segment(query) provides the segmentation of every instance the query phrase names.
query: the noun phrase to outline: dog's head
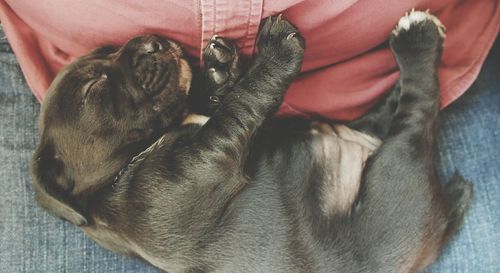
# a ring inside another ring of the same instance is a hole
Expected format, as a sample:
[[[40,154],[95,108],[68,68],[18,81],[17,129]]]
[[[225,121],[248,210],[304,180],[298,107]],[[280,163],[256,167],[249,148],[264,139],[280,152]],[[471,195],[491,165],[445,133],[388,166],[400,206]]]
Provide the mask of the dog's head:
[[[191,71],[178,45],[161,37],[149,35],[134,38],[120,48],[110,47],[100,48],[77,60],[63,69],[54,80],[42,105],[40,120],[40,142],[32,160],[32,172],[37,199],[40,205],[49,211],[79,226],[86,225],[88,221],[81,198],[104,186],[138,153],[150,144],[168,127],[177,122],[185,108],[185,104],[191,81]]]

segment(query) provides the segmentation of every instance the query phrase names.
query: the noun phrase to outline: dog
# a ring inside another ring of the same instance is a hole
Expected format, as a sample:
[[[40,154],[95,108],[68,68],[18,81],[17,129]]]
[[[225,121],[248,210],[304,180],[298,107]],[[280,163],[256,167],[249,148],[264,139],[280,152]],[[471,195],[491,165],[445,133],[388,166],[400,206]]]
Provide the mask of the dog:
[[[204,69],[199,73],[193,73],[181,49],[175,42],[153,35],[138,36],[121,47],[102,47],[77,60],[62,70],[52,83],[42,106],[40,120],[40,141],[32,160],[33,183],[39,205],[53,214],[74,224],[102,246],[116,252],[139,257],[168,272],[418,272],[434,261],[445,244],[458,229],[472,197],[472,186],[457,173],[446,186],[441,186],[436,177],[432,160],[434,134],[439,108],[439,86],[437,73],[445,32],[439,20],[427,12],[413,11],[401,18],[391,34],[389,42],[401,74],[397,85],[364,117],[346,124],[290,118],[271,118],[282,101],[287,88],[300,71],[305,45],[304,39],[293,25],[280,16],[272,16],[262,24],[258,39],[258,54],[252,64],[243,72],[237,48],[227,39],[214,35],[204,52]],[[186,116],[188,106],[194,114]]]

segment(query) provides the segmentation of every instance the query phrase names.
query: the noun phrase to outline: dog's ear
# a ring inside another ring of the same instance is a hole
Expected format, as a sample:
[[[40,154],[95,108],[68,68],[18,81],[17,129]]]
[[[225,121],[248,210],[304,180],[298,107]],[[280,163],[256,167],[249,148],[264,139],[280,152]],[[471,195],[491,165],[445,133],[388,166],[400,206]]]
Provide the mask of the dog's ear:
[[[40,144],[32,159],[31,166],[31,170],[36,197],[39,205],[51,213],[57,216],[69,221],[75,225],[80,226],[84,226],[88,224],[88,220],[84,215],[82,209],[78,207],[77,203],[71,192],[75,182],[69,180],[64,174],[64,163],[55,156],[53,148],[49,145]]]

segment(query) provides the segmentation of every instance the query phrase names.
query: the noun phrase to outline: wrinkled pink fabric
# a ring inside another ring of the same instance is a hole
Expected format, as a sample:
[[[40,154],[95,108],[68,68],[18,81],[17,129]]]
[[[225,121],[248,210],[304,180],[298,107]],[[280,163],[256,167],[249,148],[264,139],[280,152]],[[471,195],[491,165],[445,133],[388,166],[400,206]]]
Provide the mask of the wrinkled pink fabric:
[[[440,18],[448,30],[443,59],[439,72],[442,90],[441,105],[445,106],[461,95],[473,82],[499,30],[500,24],[500,1],[490,0],[417,0],[411,1],[389,0],[275,0],[271,1],[255,0],[234,1],[228,0],[189,0],[185,1],[165,0],[140,1],[126,0],[94,0],[76,1],[54,0],[35,1],[27,0],[0,0],[0,19],[29,85],[38,99],[42,100],[53,77],[64,65],[94,48],[106,44],[121,44],[135,35],[146,33],[157,33],[178,41],[191,55],[200,56],[202,48],[213,34],[233,38],[248,56],[252,54],[259,25],[261,19],[280,12],[298,27],[305,37],[307,44],[302,74],[289,90],[280,113],[286,115],[304,114],[317,115],[332,119],[351,119],[363,114],[385,92],[394,84],[398,76],[397,67],[386,42],[390,31],[404,13],[412,8],[429,9]]]

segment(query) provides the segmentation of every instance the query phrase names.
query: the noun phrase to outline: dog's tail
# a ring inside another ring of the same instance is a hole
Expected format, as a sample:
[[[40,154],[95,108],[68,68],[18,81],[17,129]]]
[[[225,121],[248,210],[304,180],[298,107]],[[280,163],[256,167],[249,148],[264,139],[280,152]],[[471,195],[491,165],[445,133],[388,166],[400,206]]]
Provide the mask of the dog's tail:
[[[444,189],[444,192],[447,199],[448,207],[447,213],[448,215],[448,222],[447,227],[444,234],[443,241],[443,245],[447,243],[457,232],[463,221],[465,215],[469,207],[473,197],[473,187],[471,183],[464,179],[464,177],[456,170],[454,174]]]

